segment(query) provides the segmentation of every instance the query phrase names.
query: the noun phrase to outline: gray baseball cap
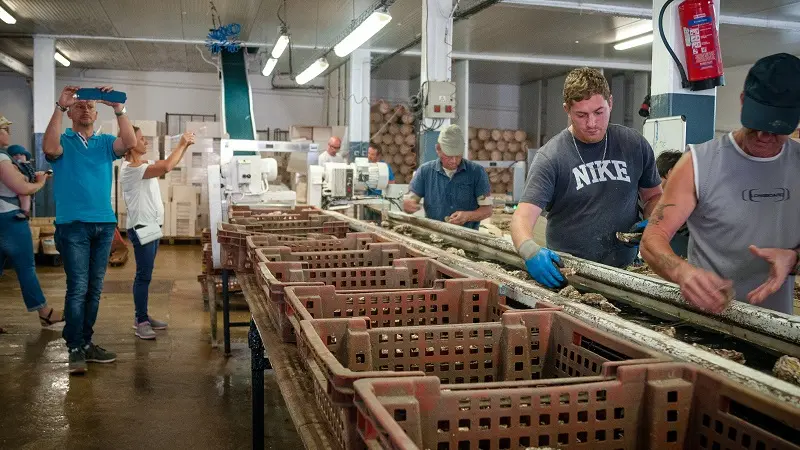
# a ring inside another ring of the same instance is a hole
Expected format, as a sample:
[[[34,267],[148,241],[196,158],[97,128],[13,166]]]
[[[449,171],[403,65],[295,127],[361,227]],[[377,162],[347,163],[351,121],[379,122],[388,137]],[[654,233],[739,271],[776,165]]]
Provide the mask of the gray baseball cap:
[[[448,156],[464,156],[465,146],[464,134],[461,128],[457,125],[454,124],[447,127],[440,132],[438,139],[442,152]]]
[[[750,70],[745,81],[741,120],[742,125],[751,129],[781,135],[788,135],[794,132],[800,120],[800,59],[787,53],[778,53],[763,58],[757,61]]]

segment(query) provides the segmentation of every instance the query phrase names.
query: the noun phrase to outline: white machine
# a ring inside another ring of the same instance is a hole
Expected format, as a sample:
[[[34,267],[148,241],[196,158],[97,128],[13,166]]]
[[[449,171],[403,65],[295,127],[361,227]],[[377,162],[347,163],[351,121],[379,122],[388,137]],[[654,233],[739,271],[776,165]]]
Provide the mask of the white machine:
[[[265,204],[284,205],[292,207],[296,204],[296,193],[283,186],[269,184],[277,179],[278,173],[277,161],[272,158],[262,158],[258,155],[238,156],[232,156],[228,163],[223,165],[221,171],[224,197],[232,204]]]
[[[313,165],[309,166],[307,204],[323,208],[338,204],[342,205],[358,203],[369,203],[371,199],[381,202],[380,197],[373,190],[384,190],[388,187],[389,170],[385,162],[370,163],[367,158],[356,158],[354,163],[328,163],[323,166]]]

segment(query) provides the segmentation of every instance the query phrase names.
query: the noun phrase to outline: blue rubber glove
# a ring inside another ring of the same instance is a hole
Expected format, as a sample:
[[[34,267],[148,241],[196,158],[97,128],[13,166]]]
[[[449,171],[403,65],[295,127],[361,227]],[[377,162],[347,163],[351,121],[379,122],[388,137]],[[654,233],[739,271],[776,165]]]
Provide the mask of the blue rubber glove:
[[[558,254],[547,248],[542,248],[525,262],[528,273],[539,283],[549,288],[559,288],[564,287],[567,283],[564,277],[557,267],[564,267]]]
[[[648,219],[645,219],[633,225],[629,231],[630,232],[639,233],[643,233],[645,229],[648,224]]]

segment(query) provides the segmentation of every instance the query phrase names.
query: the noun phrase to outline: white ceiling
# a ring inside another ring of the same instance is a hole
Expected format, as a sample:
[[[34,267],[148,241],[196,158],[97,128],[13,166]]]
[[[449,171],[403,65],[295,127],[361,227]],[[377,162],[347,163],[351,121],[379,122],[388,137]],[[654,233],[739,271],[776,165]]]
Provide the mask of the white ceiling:
[[[0,23],[0,50],[28,64],[32,63],[32,33],[203,40],[212,24],[208,0],[1,0],[18,20],[15,26]],[[566,56],[574,58],[621,59],[644,63],[650,63],[650,46],[645,46],[621,52],[612,48],[617,31],[634,23],[637,19],[508,5],[500,3],[456,24],[453,42],[454,52]],[[203,61],[195,45],[66,39],[58,39],[57,46],[77,67],[132,70],[211,71],[212,67]],[[294,48],[292,56],[294,72],[298,72],[333,44],[353,19],[373,4],[373,0],[287,0],[287,6],[281,14],[289,25],[293,43],[307,48]],[[779,51],[800,54],[800,32],[722,25],[720,33],[725,66],[733,66],[752,63],[761,56]],[[216,0],[216,7],[224,23],[241,23],[241,37],[248,42],[274,42],[279,24],[277,14],[281,0]],[[394,20],[369,43],[373,48],[396,49],[414,40],[421,32],[421,0],[397,0],[389,10]],[[515,63],[497,63],[472,61],[471,76],[475,82],[518,84],[566,72],[568,68]],[[800,1],[780,0],[721,0],[724,14],[776,19],[800,22]],[[374,75],[379,78],[410,79],[419,74],[419,57],[398,56],[383,64]],[[614,4],[646,8],[652,6],[652,0],[613,0]],[[289,71],[288,58],[283,56],[277,71]],[[329,61],[334,68],[343,61],[330,54]],[[479,0],[462,0],[462,6],[476,4]],[[200,44],[200,50],[208,57],[210,53]]]

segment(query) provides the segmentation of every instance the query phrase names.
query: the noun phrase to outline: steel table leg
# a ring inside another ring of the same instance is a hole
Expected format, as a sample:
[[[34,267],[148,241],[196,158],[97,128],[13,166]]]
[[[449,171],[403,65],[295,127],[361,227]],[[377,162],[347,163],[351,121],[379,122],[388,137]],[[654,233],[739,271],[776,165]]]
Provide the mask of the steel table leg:
[[[229,281],[230,270],[226,269],[222,269],[222,285],[223,307],[223,328],[224,350],[225,356],[230,355],[231,351],[230,342],[230,304]]]
[[[248,337],[248,345],[251,350],[251,381],[252,399],[251,403],[252,427],[252,449],[264,449],[264,371],[272,367],[266,355],[262,340],[254,323],[251,319]]]

